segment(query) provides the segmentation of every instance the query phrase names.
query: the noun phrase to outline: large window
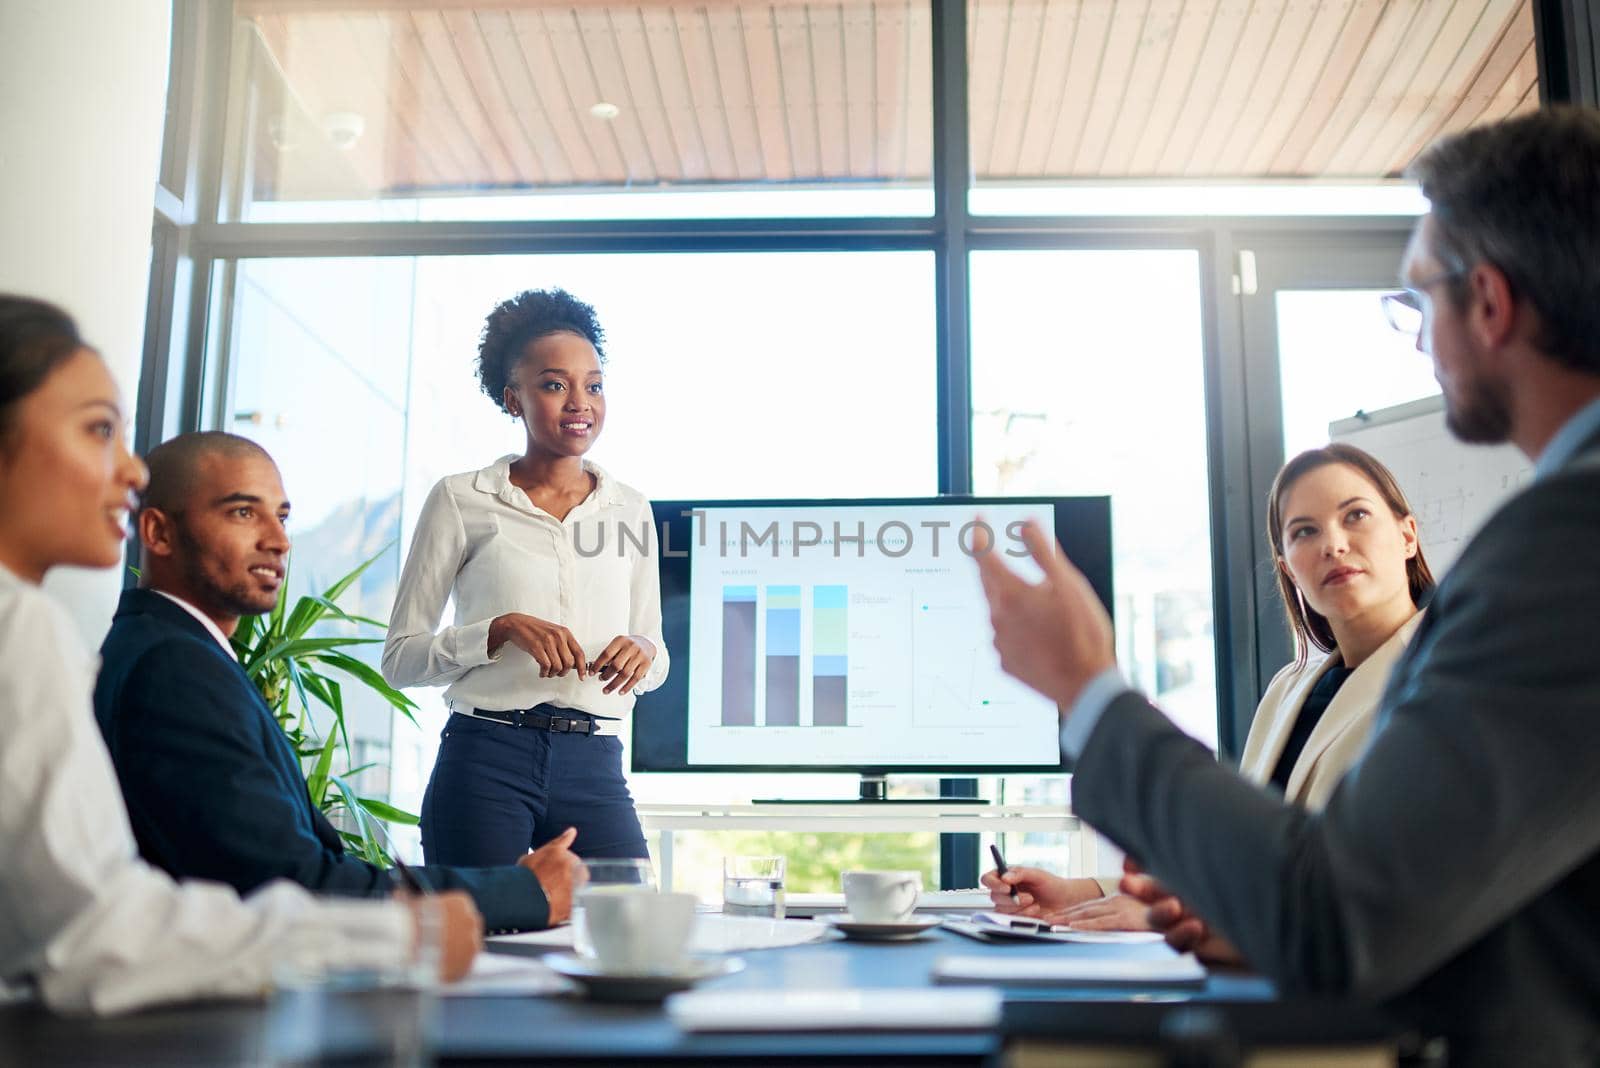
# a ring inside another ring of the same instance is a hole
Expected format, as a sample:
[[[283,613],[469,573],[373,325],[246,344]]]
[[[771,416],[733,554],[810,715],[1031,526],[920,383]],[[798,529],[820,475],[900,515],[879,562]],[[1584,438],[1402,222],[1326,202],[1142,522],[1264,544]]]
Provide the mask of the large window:
[[[982,251],[972,255],[973,482],[978,493],[1110,495],[1112,506],[1116,638],[1119,663],[1130,681],[1152,695],[1179,725],[1214,748],[1218,740],[1199,260],[1193,251]],[[1033,834],[1005,844],[1006,856],[1017,862],[1061,871],[1066,863],[1064,835]],[[1064,805],[1068,791],[1064,777],[1014,777],[1003,784],[1008,802]],[[1103,861],[1093,869],[1115,871]]]
[[[385,619],[421,502],[436,480],[522,450],[522,431],[479,390],[473,358],[484,318],[497,302],[525,288],[564,286],[594,305],[607,334],[607,424],[591,456],[619,478],[656,498],[930,495],[937,491],[932,255],[918,252],[609,255],[245,260],[236,267],[227,427],[260,441],[277,459],[294,507],[292,593],[322,588],[374,553],[388,552],[349,596],[352,609]],[[392,766],[391,800],[416,812],[446,713],[436,693],[423,693],[422,731],[392,720],[380,702],[352,709],[361,758]],[[634,793],[642,801],[747,800],[754,794],[849,796],[855,781],[843,776],[799,776],[778,786],[726,776],[633,776]],[[718,844],[685,835],[678,867],[691,879],[712,867],[696,855]],[[906,844],[885,842],[879,862],[904,864]],[[860,861],[859,847],[835,847],[836,869]],[[927,866],[934,857],[931,834],[911,851]]]
[[[385,617],[420,500],[436,479],[518,449],[518,428],[478,391],[472,361],[484,314],[519,290],[561,285],[596,305],[608,333],[610,420],[594,459],[653,497],[1108,493],[1113,500],[1117,644],[1123,669],[1190,733],[1225,752],[1240,742],[1263,677],[1280,663],[1254,510],[1281,453],[1318,439],[1328,419],[1432,391],[1425,365],[1385,330],[1367,290],[1386,283],[1409,220],[1425,207],[1403,168],[1435,136],[1537,106],[1531,0],[1328,5],[1269,0],[1230,5],[1161,0],[644,1],[635,5],[538,0],[175,0],[174,102],[159,205],[139,439],[148,446],[179,430],[216,426],[255,436],[279,458],[295,507],[294,591],[322,586],[369,556],[381,557],[349,597],[362,614]],[[432,762],[441,707],[425,693],[424,730],[396,729],[381,707],[351,711],[370,788],[414,809]],[[853,796],[844,777],[637,776],[642,802]],[[935,837],[792,840],[783,848],[827,861],[795,867],[824,883],[839,865],[932,866]],[[691,886],[722,851],[779,848],[776,840],[682,835],[677,868]],[[1272,248],[1327,264],[1354,247],[1375,270],[1303,282],[1274,272]],[[1065,776],[983,781],[986,796],[1055,805],[1067,799]],[[940,878],[970,885],[980,868],[974,835],[943,839]],[[1005,844],[1016,860],[1061,866],[1055,838]],[[890,790],[932,793],[934,781],[904,779]]]

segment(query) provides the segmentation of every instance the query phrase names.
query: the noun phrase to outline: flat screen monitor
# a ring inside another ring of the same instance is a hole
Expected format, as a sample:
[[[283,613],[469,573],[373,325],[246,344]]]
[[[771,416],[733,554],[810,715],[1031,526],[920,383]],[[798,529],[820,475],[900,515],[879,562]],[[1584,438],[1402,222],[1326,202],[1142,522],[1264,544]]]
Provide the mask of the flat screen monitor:
[[[671,656],[670,675],[662,687],[639,697],[633,716],[632,768],[636,771],[845,771],[863,774],[1044,772],[1059,769],[1058,715],[1053,703],[1002,672],[973,554],[979,516],[1010,566],[1033,581],[1041,575],[1020,541],[1021,523],[1030,517],[1054,533],[1107,608],[1113,603],[1109,498],[943,498],[858,500],[664,501],[655,503],[665,639]]]

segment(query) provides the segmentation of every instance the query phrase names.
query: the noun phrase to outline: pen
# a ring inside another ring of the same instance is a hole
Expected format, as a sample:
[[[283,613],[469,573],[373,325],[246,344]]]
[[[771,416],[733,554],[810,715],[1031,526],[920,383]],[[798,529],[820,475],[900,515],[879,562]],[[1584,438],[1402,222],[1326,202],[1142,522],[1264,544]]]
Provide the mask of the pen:
[[[1003,878],[1007,873],[1007,865],[997,845],[991,842],[989,849],[995,862],[998,875]],[[1013,902],[1017,899],[1017,889],[1013,886],[1008,889]]]
[[[408,891],[419,896],[426,895],[429,891],[417,874],[401,860],[397,856],[393,857],[395,868]]]

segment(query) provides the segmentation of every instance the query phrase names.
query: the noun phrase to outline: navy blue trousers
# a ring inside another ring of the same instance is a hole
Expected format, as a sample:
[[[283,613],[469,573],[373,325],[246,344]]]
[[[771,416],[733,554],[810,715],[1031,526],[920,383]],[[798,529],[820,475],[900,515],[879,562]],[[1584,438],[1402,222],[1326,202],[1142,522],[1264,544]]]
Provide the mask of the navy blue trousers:
[[[572,850],[583,857],[648,857],[645,839],[621,768],[622,743],[617,737],[558,733],[452,714],[443,730],[437,759],[423,801],[421,817],[422,842],[426,863],[476,867],[507,865],[573,826],[579,830]]]

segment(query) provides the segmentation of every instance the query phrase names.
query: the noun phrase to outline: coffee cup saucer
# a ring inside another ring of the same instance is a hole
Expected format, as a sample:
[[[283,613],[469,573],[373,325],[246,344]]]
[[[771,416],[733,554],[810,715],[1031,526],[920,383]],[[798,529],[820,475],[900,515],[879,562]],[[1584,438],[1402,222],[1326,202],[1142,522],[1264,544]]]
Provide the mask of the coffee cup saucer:
[[[590,997],[599,1001],[626,1002],[653,1002],[662,1000],[670,994],[688,989],[702,981],[734,974],[744,969],[742,958],[724,955],[690,958],[683,968],[671,973],[621,973],[604,970],[598,962],[568,953],[545,954],[542,960],[556,972],[579,983]]]
[[[829,924],[848,938],[873,941],[907,941],[916,939],[942,922],[939,918],[913,917],[904,921],[872,922],[857,921],[848,913],[816,917],[821,921]]]

